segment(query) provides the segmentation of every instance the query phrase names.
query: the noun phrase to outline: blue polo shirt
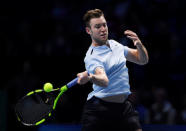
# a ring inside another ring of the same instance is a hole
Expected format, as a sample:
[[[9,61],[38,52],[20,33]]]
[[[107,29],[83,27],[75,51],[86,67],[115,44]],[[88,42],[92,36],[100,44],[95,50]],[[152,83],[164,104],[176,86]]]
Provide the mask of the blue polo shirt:
[[[94,74],[97,67],[100,67],[104,69],[109,80],[109,83],[107,87],[102,87],[95,84],[93,84],[93,91],[90,93],[89,94],[87,100],[88,100],[94,96],[99,97],[97,98],[102,98],[110,96],[119,95],[124,95],[127,99],[127,96],[131,93],[130,91],[129,78],[128,73],[128,69],[126,66],[126,56],[129,48],[127,46],[123,46],[123,45],[119,43],[114,40],[108,40],[108,44],[110,45],[110,49],[108,46],[104,45],[100,46],[96,46],[96,47],[91,45],[88,50],[87,52],[84,60],[86,69],[88,72]]]

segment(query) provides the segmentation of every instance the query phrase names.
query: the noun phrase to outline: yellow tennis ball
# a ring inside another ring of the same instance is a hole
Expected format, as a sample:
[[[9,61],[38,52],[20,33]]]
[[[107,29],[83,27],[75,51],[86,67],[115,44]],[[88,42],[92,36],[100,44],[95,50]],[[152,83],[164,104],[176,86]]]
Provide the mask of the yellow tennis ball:
[[[43,88],[45,92],[49,92],[53,90],[53,85],[50,83],[45,83]]]

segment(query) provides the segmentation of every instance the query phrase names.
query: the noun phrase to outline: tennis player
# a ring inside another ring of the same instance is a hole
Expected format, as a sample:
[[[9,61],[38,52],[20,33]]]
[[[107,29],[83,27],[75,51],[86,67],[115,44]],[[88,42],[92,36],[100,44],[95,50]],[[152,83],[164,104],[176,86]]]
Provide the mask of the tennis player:
[[[100,9],[95,9],[87,11],[83,18],[85,22],[86,26],[86,32],[91,36],[92,42],[87,52],[84,60],[86,69],[86,71],[77,74],[78,78],[79,76],[78,83],[80,84],[84,84],[90,81],[93,83],[93,90],[88,96],[87,101],[85,105],[82,117],[82,131],[106,131],[110,130],[117,131],[143,131],[139,122],[138,112],[134,108],[133,103],[127,98],[131,94],[130,89],[128,72],[128,68],[126,66],[126,60],[133,62],[137,64],[143,65],[148,63],[148,54],[146,49],[138,37],[137,34],[130,30],[124,31],[124,34],[130,39],[131,39],[136,47],[136,50],[123,45],[114,40],[108,40],[108,29],[106,20],[103,13]]]

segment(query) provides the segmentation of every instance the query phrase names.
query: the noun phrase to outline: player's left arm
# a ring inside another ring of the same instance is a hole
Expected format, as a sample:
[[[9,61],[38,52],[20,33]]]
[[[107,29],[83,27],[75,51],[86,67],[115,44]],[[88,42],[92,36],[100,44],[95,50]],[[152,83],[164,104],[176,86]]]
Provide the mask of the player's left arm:
[[[134,45],[135,47],[136,45],[136,49],[133,49],[129,48],[128,53],[126,57],[127,60],[131,62],[133,62],[137,64],[143,65],[148,63],[149,59],[148,53],[145,47],[142,43],[140,39],[139,38],[136,33],[130,30],[126,30],[124,33],[127,37],[133,41]]]

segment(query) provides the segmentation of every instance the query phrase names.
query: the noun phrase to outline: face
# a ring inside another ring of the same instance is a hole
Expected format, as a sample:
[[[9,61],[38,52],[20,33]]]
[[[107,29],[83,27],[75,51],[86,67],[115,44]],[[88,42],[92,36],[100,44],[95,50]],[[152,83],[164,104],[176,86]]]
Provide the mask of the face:
[[[102,16],[98,18],[92,18],[90,21],[90,27],[86,27],[86,30],[89,35],[90,33],[91,39],[92,37],[92,42],[97,44],[101,45],[105,44],[108,39],[108,29],[106,21],[104,17],[105,16]]]

